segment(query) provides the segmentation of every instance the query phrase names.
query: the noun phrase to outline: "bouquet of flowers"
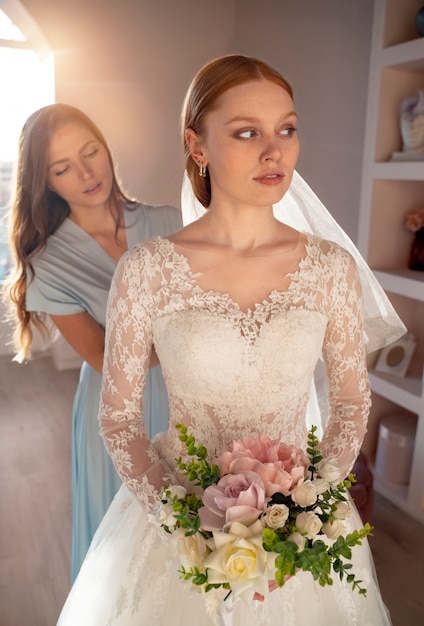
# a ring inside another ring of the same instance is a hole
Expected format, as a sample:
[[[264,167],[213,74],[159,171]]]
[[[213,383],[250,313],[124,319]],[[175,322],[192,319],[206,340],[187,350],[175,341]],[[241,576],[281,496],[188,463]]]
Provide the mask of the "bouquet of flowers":
[[[218,457],[217,464],[208,463],[206,446],[197,443],[184,426],[178,424],[180,439],[185,445],[189,462],[176,458],[178,466],[194,486],[193,493],[180,486],[171,486],[164,489],[162,501],[156,514],[162,527],[176,538],[182,563],[179,572],[183,578],[207,591],[221,587],[248,601],[254,598],[261,599],[299,571],[308,571],[321,586],[333,584],[331,570],[365,596],[366,591],[351,571],[352,548],[373,530],[369,524],[344,536],[344,522],[351,513],[346,491],[355,480],[353,474],[341,482],[338,465],[332,460],[324,461],[319,451],[315,426],[309,432],[306,454],[293,446],[271,439],[264,432],[255,439],[248,438],[235,442]]]

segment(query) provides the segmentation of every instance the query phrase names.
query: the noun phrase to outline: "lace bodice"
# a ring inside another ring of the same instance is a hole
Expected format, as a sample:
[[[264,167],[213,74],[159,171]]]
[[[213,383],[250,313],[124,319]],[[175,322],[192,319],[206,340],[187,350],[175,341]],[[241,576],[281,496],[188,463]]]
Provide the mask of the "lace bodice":
[[[370,394],[363,343],[361,291],[355,264],[348,252],[334,244],[307,234],[306,253],[295,272],[290,273],[288,290],[274,292],[245,313],[227,294],[202,289],[186,258],[170,240],[157,237],[132,249],[119,263],[109,297],[102,399],[100,411],[101,433],[119,473],[126,484],[143,502],[151,502],[165,482],[181,482],[174,461],[182,452],[175,423],[180,422],[190,427],[191,433],[207,447],[212,459],[220,448],[234,439],[266,431],[269,436],[304,447],[307,435],[305,414],[315,366],[322,353],[328,374],[329,412],[321,446],[322,452],[339,460],[345,473],[349,471],[359,451],[365,432],[370,403]],[[142,409],[143,388],[152,344],[160,359],[170,401],[170,423],[168,431],[149,441],[143,428]]]

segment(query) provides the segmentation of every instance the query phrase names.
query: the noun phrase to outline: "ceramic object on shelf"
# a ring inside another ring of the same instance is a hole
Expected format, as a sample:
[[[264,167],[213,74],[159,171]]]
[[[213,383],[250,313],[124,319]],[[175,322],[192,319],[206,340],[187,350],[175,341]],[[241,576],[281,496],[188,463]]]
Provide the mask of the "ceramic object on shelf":
[[[380,423],[376,457],[375,470],[378,475],[386,481],[395,484],[408,484],[412,465],[412,459],[415,441],[417,425],[417,417],[413,415],[401,415],[390,415],[383,418]]]
[[[416,16],[416,27],[418,32],[420,36],[424,36],[424,5],[418,12]]]
[[[424,271],[424,226],[415,233],[413,242],[411,248],[409,263],[409,268],[413,270]]]

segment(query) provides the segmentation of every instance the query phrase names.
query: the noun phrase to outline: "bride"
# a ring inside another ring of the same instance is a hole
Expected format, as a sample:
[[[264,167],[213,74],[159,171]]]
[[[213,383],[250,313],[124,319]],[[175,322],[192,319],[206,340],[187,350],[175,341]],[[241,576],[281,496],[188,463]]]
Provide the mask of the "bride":
[[[109,298],[100,421],[102,437],[124,484],[103,520],[60,617],[59,626],[212,625],[302,626],[313,621],[314,626],[389,625],[391,620],[381,598],[367,541],[353,549],[353,569],[368,591],[363,598],[344,580],[322,588],[308,572],[300,572],[260,601],[224,600],[220,589],[198,594],[193,585],[178,576],[179,560],[174,543],[155,520],[152,511],[165,485],[185,484],[185,478],[177,467],[176,458],[184,454],[175,424],[182,423],[207,447],[212,462],[224,445],[263,430],[272,438],[304,448],[307,441],[307,413],[311,411],[310,392],[319,361],[324,362],[326,403],[318,386],[315,407],[323,409],[325,423],[320,448],[325,457],[337,461],[344,476],[350,472],[366,433],[370,399],[365,352],[396,340],[405,330],[356,250],[294,170],[300,149],[291,87],[279,73],[259,60],[232,54],[211,61],[196,74],[188,91],[183,110],[183,132],[187,175],[197,201],[185,209],[189,224],[168,238],[155,238],[132,249],[118,265]],[[153,345],[160,360],[171,404],[169,430],[149,440],[142,424],[143,390]],[[356,512],[348,520],[349,530],[362,525]]]

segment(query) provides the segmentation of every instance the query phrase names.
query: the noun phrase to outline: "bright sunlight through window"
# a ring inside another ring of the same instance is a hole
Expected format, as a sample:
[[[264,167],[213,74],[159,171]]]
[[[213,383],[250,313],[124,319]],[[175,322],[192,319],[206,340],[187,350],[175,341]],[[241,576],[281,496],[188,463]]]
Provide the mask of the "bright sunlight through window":
[[[40,43],[34,36],[34,24],[28,21],[31,38],[25,37],[25,20],[19,26],[0,9],[0,83],[1,87],[0,108],[0,283],[8,272],[10,262],[7,239],[7,226],[6,219],[11,200],[13,174],[17,153],[19,134],[25,121],[30,114],[41,107],[54,102],[54,55],[47,52],[44,40]]]

